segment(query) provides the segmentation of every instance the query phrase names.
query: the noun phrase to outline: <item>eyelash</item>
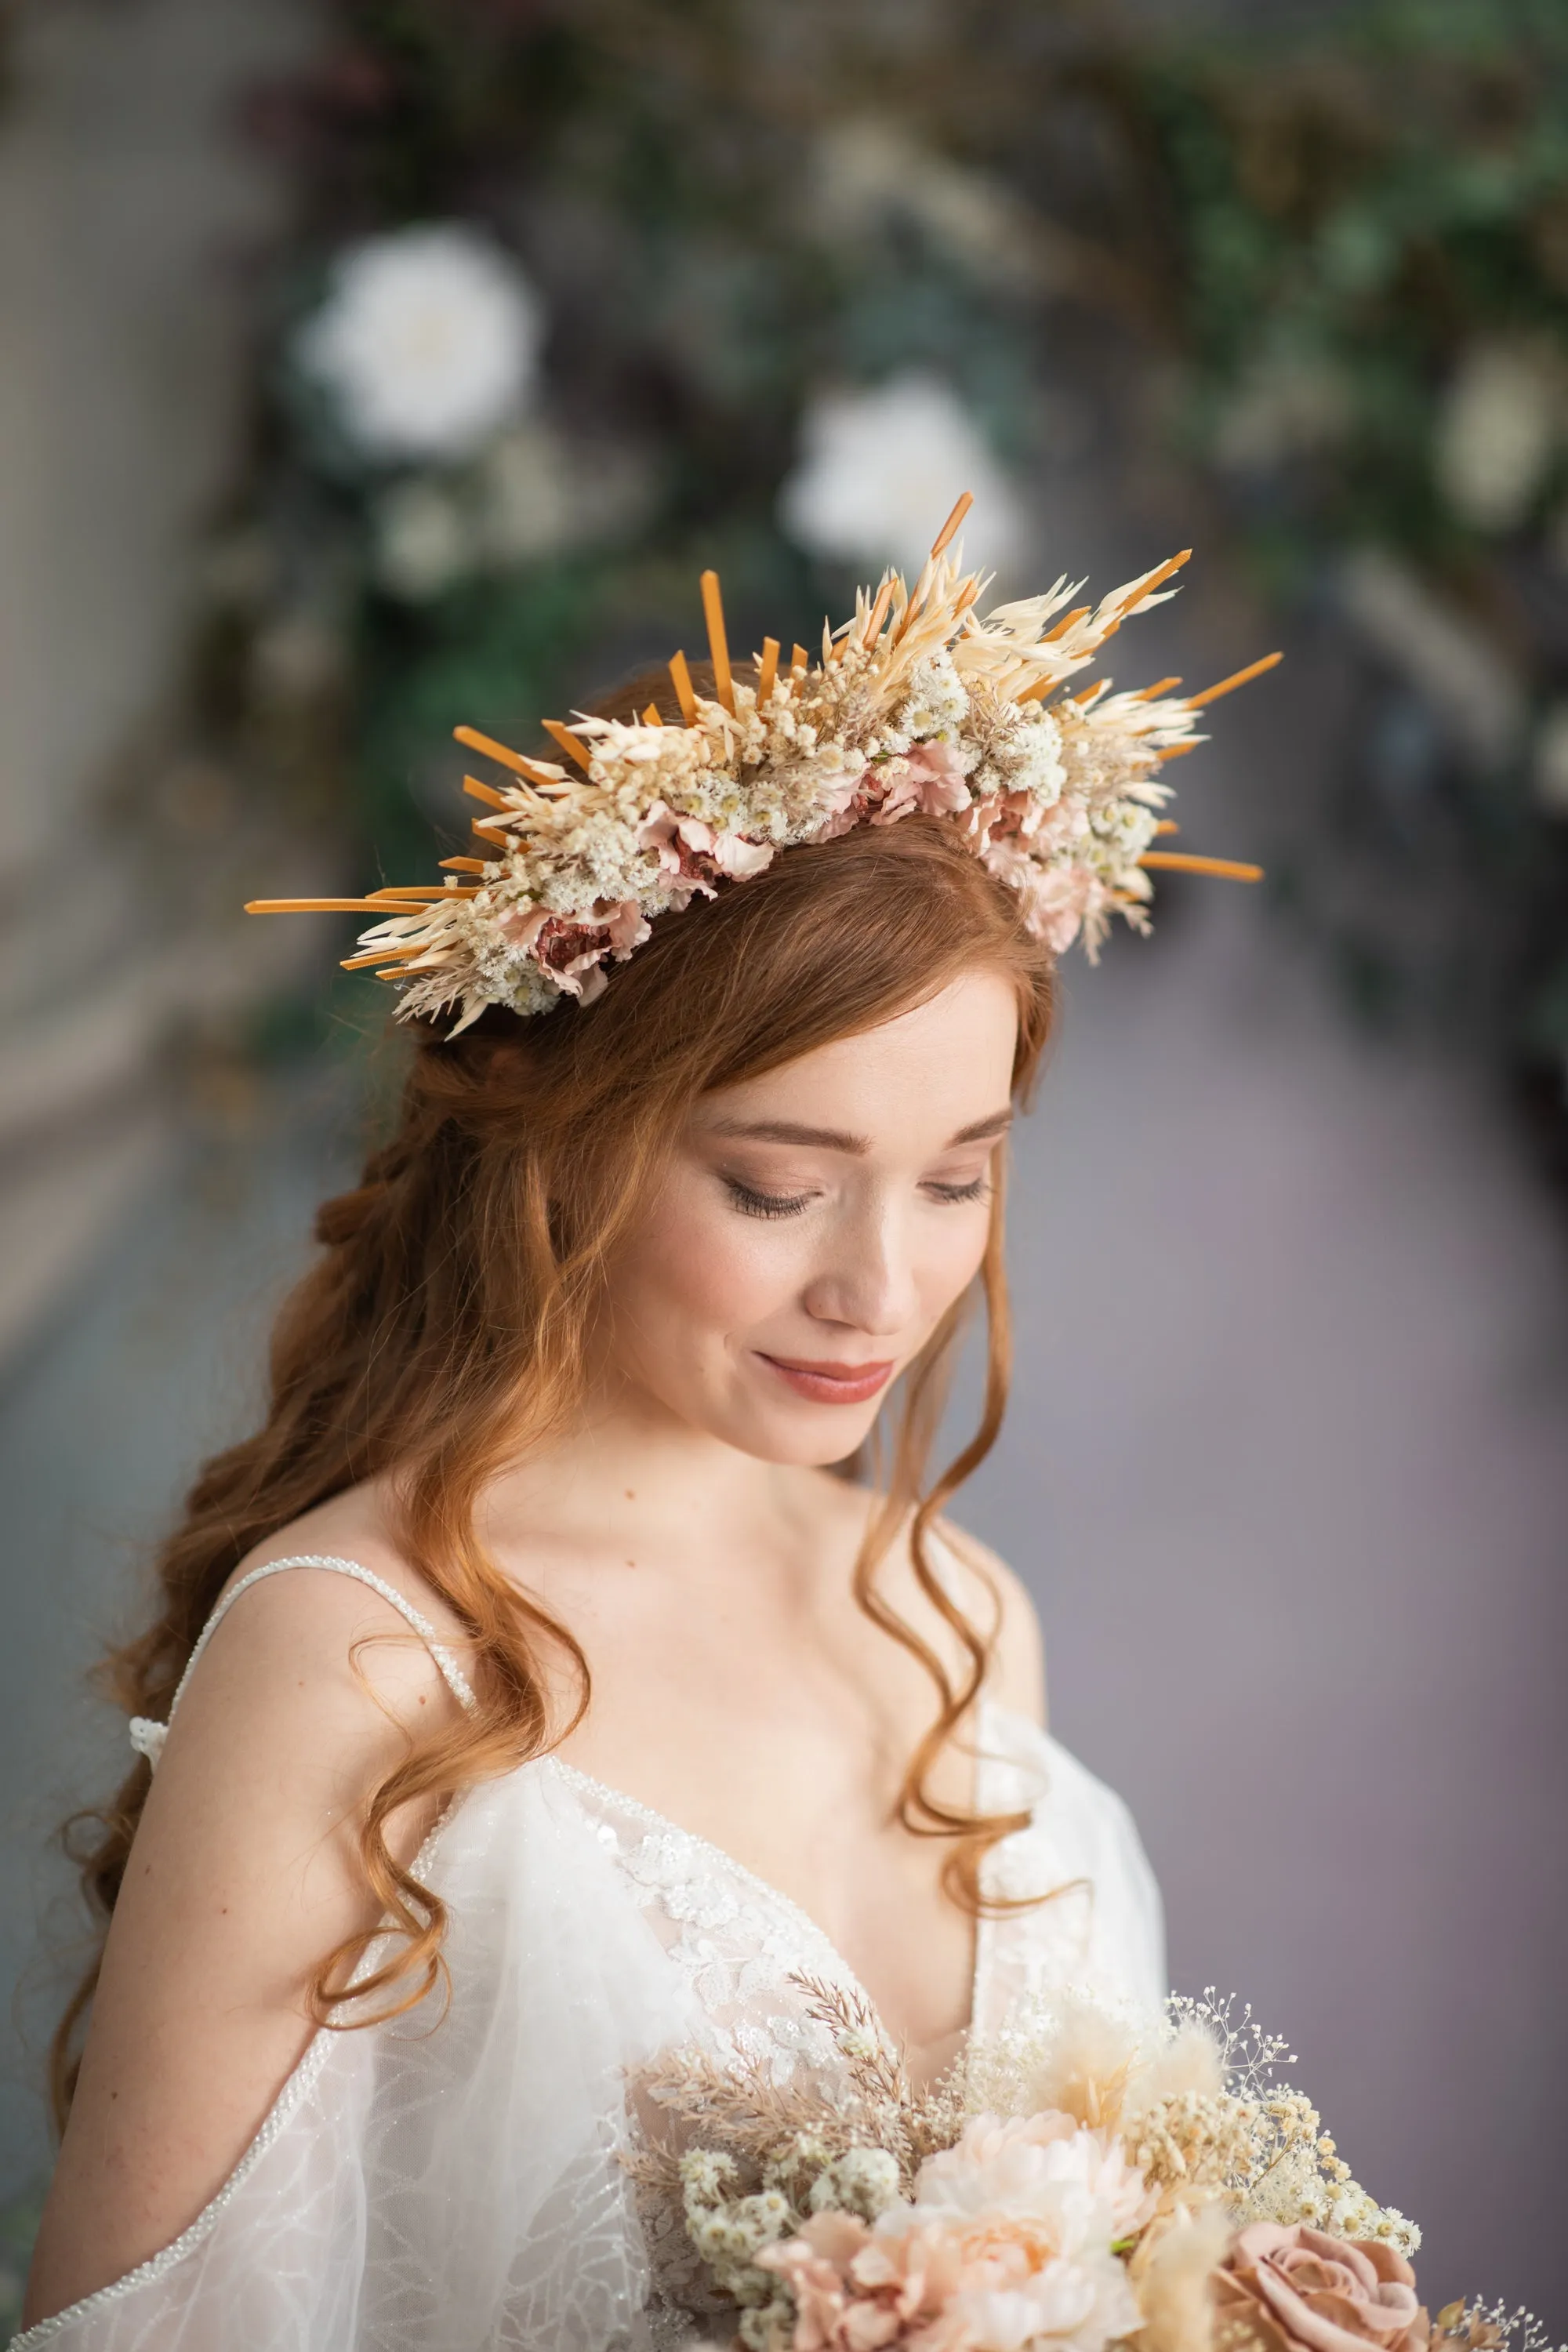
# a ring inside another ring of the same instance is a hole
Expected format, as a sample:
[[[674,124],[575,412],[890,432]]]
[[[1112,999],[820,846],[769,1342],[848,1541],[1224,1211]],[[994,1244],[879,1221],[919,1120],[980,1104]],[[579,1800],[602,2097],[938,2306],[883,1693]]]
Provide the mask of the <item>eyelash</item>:
[[[731,1177],[723,1180],[736,1207],[744,1214],[767,1219],[789,1218],[803,1213],[809,1202],[809,1194],[794,1197],[767,1195],[754,1191]]]
[[[776,1196],[758,1192],[732,1178],[723,1179],[736,1206],[742,1214],[771,1220],[797,1216],[808,1207],[811,1195]],[[988,1190],[987,1179],[984,1175],[963,1184],[929,1183],[922,1189],[943,1204],[971,1203],[984,1198]]]

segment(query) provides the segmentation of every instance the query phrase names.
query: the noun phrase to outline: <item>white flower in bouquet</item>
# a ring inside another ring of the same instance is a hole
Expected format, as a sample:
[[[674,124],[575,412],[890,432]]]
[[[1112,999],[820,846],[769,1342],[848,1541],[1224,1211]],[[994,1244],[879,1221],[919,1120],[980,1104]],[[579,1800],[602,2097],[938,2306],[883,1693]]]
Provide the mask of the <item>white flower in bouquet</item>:
[[[1126,2163],[1120,2143],[1079,2126],[1063,2113],[1042,2112],[1007,2118],[983,2113],[968,2122],[953,2146],[927,2158],[916,2178],[912,2202],[883,2217],[879,2226],[885,2234],[932,2223],[957,2230],[1025,2227],[1053,2255],[1075,2255],[1091,2249],[1108,2250],[1113,2242],[1139,2230],[1153,2207],[1139,2173]]]
[[[296,347],[297,364],[329,393],[345,432],[363,455],[375,460],[455,461],[471,454],[522,407],[533,379],[543,323],[537,297],[516,264],[487,236],[459,224],[414,226],[365,241],[339,257],[327,300],[301,330]]]
[[[1545,354],[1526,343],[1490,343],[1475,346],[1461,361],[1437,416],[1433,459],[1440,494],[1455,515],[1479,531],[1505,532],[1525,521],[1554,452],[1563,391],[1563,373]]]
[[[1154,2205],[1138,2171],[1126,2163],[1120,2143],[1079,2127],[1062,2114],[1008,2118],[984,2114],[968,2122],[954,2146],[927,2159],[916,2179],[912,2202],[894,2205],[879,2218],[874,2235],[879,2242],[939,2233],[957,2261],[950,2310],[976,2352],[1017,2352],[1021,2347],[1056,2342],[1092,2352],[1139,2326],[1138,2303],[1111,2249],[1147,2221]]]
[[[1017,492],[984,439],[971,413],[950,384],[924,371],[910,371],[872,389],[823,393],[810,404],[802,420],[800,457],[780,490],[780,520],[789,537],[816,555],[848,562],[890,563],[913,572],[922,561],[931,512],[944,510],[965,488],[974,491],[974,509],[965,530],[966,556],[982,569],[1000,568],[1016,553],[1021,538]]]

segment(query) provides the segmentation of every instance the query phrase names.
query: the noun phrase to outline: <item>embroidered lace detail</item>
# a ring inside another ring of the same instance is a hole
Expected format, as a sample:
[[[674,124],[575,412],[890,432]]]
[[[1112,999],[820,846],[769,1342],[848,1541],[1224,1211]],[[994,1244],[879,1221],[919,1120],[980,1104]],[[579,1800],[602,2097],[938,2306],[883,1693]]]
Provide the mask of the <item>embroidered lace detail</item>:
[[[782,2085],[800,2068],[836,2076],[844,2064],[825,2025],[807,2015],[807,1998],[795,1979],[803,1974],[837,1983],[870,2002],[862,1984],[822,1928],[793,1900],[710,1842],[556,1757],[549,1765],[572,1792],[672,1961],[684,1972],[708,2025],[715,2054],[763,2067]],[[686,2344],[721,2311],[677,2210],[659,2199],[645,2199],[639,2207],[654,2294],[647,2315],[655,2347]],[[976,2018],[997,2006],[989,1984],[1000,1969],[1009,1994],[1052,1973],[1049,1948],[1034,1963],[1027,1956],[1039,1936],[1037,1913],[982,1923],[977,1935],[973,2004]],[[1033,1834],[1026,1829],[1005,1842],[1006,1892],[1024,1893],[1049,1864],[1048,1853],[1022,1852]],[[1009,1786],[984,1797],[1007,1810],[1044,1794],[1043,1779],[1030,1798]],[[1007,1769],[999,1758],[981,1767],[983,1776]]]
[[[595,1835],[621,1868],[633,1897],[690,1984],[719,2050],[769,2066],[776,2081],[786,2082],[799,2063],[831,2069],[840,2063],[826,2028],[805,2014],[807,1998],[791,1978],[803,1974],[839,1983],[868,2002],[863,1986],[826,1934],[797,1904],[718,1846],[558,1758],[550,1759],[552,1768],[571,1790],[594,1825]]]

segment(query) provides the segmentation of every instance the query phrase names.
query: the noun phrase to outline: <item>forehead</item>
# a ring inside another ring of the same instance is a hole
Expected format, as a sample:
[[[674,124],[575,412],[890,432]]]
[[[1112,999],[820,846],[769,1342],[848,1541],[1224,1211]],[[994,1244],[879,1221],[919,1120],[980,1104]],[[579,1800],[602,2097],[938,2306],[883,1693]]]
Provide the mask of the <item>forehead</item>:
[[[942,1139],[1007,1108],[1017,1030],[1017,1005],[1012,984],[1002,974],[983,971],[963,975],[930,999],[873,1029],[834,1040],[767,1073],[710,1094],[697,1106],[698,1127],[716,1130],[761,1120],[829,1128],[876,1140],[879,1135],[916,1133]]]

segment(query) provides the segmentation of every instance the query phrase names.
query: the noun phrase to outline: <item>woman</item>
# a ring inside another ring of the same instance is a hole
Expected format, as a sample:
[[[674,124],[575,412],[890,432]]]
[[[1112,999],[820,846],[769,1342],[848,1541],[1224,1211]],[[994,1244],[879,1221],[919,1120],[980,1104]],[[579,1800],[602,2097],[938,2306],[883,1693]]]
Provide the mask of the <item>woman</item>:
[[[934,2076],[1021,1993],[1085,1978],[1151,2002],[1163,1992],[1158,1895],[1120,1802],[1045,1736],[1038,1633],[1020,1584],[937,1511],[994,1439],[1007,1387],[1001,1196],[1005,1133],[1047,1041],[1056,952],[1147,897],[1161,755],[1190,738],[1195,705],[1150,694],[1048,698],[1172,568],[1060,621],[1064,592],[974,621],[973,588],[942,554],[951,526],[911,593],[892,581],[822,655],[731,669],[711,574],[705,583],[714,662],[700,694],[682,658],[556,737],[569,764],[500,758],[471,883],[378,894],[366,958],[397,978],[416,1030],[400,1125],[355,1190],[321,1212],[321,1255],[280,1318],[265,1427],[206,1467],[163,1559],[163,1614],[118,1661],[141,1754],[87,1874],[110,1919],[82,2056],[30,2288],[28,2347],[588,2347],[683,2342],[701,2331],[704,2282],[627,2185],[638,2065],[682,2041],[788,2073],[836,2063],[806,1979],[858,1990],[919,2077]],[[946,1368],[973,1291],[990,1315],[985,1408],[978,1433],[934,1485],[926,1466]],[[897,1391],[885,1476],[875,1442]]]

